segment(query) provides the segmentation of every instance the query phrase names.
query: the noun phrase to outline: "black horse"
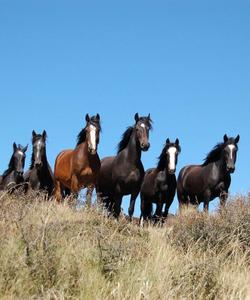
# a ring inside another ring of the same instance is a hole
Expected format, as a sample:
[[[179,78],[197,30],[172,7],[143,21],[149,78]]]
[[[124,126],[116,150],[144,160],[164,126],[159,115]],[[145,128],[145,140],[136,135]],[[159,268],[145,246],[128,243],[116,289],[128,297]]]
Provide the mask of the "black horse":
[[[162,217],[166,218],[168,214],[168,211],[173,201],[176,191],[176,178],[175,174],[178,156],[181,150],[179,143],[178,137],[175,142],[171,142],[168,138],[159,158],[158,166],[155,168],[148,169],[145,174],[141,188],[140,197],[141,195],[141,217],[140,222],[142,227],[144,219],[151,219],[152,215],[153,203],[156,203],[156,210],[154,216],[156,220]],[[165,205],[164,213],[162,212],[164,203]]]
[[[11,194],[15,189],[20,188],[24,188],[23,183],[24,183],[24,179],[23,177],[25,161],[26,156],[25,152],[27,151],[28,145],[24,147],[22,147],[19,143],[18,147],[14,141],[13,146],[13,153],[9,162],[8,168],[3,174],[1,177],[0,182],[0,190],[8,190]]]
[[[33,129],[32,134],[32,143],[33,147],[31,160],[31,164],[29,169],[24,175],[24,179],[27,184],[26,190],[32,189],[30,190],[42,191],[46,192],[51,197],[54,187],[54,183],[53,174],[49,164],[47,160],[46,151],[46,139],[47,135],[45,129],[42,134],[37,134]]]
[[[131,194],[129,210],[128,212],[131,219],[134,211],[135,202],[140,190],[141,185],[144,175],[144,168],[141,161],[141,151],[147,151],[150,146],[148,139],[149,139],[149,131],[151,128],[151,123],[150,114],[146,117],[139,117],[138,112],[135,115],[135,125],[127,128],[123,135],[118,147],[118,152],[116,156],[108,157],[101,160],[101,166],[98,187],[99,194],[104,200],[104,202],[108,210],[112,212],[115,217],[119,216],[121,209],[122,196]]]
[[[183,168],[178,176],[177,189],[178,198],[180,206],[191,204],[198,205],[202,202],[204,202],[204,210],[208,211],[210,201],[217,197],[220,197],[220,203],[222,208],[224,206],[228,196],[228,191],[231,181],[230,173],[235,172],[235,165],[237,156],[238,144],[240,138],[239,134],[236,138],[229,138],[225,133],[224,138],[224,142],[217,144],[205,159],[203,165],[190,165]]]

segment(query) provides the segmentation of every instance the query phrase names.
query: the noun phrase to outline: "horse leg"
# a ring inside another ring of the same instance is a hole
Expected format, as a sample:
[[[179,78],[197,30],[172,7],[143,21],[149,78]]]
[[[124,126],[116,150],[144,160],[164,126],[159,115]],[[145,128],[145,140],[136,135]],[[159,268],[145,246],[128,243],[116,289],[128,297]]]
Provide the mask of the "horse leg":
[[[60,181],[56,180],[55,181],[55,187],[54,194],[55,198],[58,203],[62,202],[62,189]]]
[[[87,187],[86,202],[86,206],[89,207],[91,206],[91,201],[94,188],[94,185],[90,185]]]
[[[113,214],[116,219],[118,219],[119,216],[121,211],[122,195],[118,194],[119,195],[115,195],[113,201],[114,199],[113,204]]]
[[[156,222],[160,221],[162,216],[162,211],[163,203],[160,199],[159,201],[157,201],[155,214],[154,215],[155,222]]]
[[[225,206],[226,202],[228,198],[228,191],[224,191],[226,190],[222,191],[221,190],[220,197],[220,209],[223,209]]]
[[[147,221],[151,218],[152,212],[152,201],[151,203],[150,199],[146,199],[145,197],[141,195],[141,211],[140,222],[140,226],[143,227],[144,225],[144,220]]]
[[[132,215],[133,217],[134,210],[136,199],[139,193],[139,190],[131,194],[130,203],[130,205],[128,211],[130,222],[132,219]]]
[[[208,213],[209,207],[209,203],[211,195],[211,194],[210,190],[207,190],[204,195],[204,212]]]

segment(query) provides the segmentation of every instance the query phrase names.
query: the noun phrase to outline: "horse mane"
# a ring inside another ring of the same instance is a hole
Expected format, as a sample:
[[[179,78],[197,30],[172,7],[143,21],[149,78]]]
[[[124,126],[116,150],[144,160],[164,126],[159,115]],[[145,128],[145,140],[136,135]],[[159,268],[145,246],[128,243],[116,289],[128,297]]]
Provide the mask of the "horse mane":
[[[80,132],[77,137],[77,146],[82,143],[85,142],[86,138],[86,128],[87,127],[83,128]]]
[[[10,174],[13,169],[14,157],[14,153],[13,153],[9,162],[8,167],[4,172],[2,176],[4,178],[8,175]]]
[[[233,138],[229,138],[226,142],[219,143],[216,145],[214,147],[207,155],[203,162],[202,166],[205,166],[209,164],[219,160],[221,156],[221,152],[222,152],[226,145],[231,144],[235,144],[235,142]],[[236,146],[237,148],[237,145]]]
[[[86,141],[86,130],[88,126],[88,123],[80,132],[77,136],[77,146],[82,143]],[[93,125],[98,128],[99,131],[101,131],[101,128],[99,120],[96,119],[96,116],[92,116],[90,119],[89,123]]]
[[[118,145],[117,149],[117,153],[121,152],[124,148],[125,149],[128,144],[129,141],[133,131],[134,127],[130,126],[129,126],[124,133],[123,132],[122,138]]]
[[[159,157],[158,156],[158,160],[157,169],[159,170],[163,170],[165,168],[166,164],[166,149],[167,145],[165,145]]]

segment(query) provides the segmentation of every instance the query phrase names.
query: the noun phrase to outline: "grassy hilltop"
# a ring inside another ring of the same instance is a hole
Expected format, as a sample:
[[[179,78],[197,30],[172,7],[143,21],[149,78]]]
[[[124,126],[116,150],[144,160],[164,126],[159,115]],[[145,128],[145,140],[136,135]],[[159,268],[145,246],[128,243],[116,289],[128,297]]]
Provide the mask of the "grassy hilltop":
[[[142,229],[134,224],[129,224],[122,218],[117,222],[107,218],[95,208],[77,210],[66,204],[61,205],[43,201],[42,197],[20,197],[2,195],[0,201],[0,299],[7,299],[250,299],[250,198],[239,197],[231,201],[223,212],[208,216],[191,210],[171,220],[171,224],[162,228],[150,227]]]

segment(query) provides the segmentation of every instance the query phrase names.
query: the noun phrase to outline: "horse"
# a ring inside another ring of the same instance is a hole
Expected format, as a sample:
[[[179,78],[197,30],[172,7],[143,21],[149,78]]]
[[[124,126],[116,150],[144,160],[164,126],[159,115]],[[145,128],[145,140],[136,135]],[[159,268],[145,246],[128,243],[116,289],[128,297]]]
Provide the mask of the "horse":
[[[14,141],[13,146],[13,153],[10,160],[8,165],[8,169],[6,170],[5,171],[1,177],[0,190],[7,190],[11,193],[12,193],[17,189],[23,186],[24,181],[24,177],[23,177],[25,161],[27,148],[28,148],[28,144],[24,147],[19,144],[18,147]]]
[[[78,134],[76,147],[72,150],[64,150],[59,153],[56,159],[54,171],[55,185],[55,190],[54,194],[57,202],[62,202],[63,192],[65,196],[70,195],[72,193],[77,195],[80,189],[87,187],[86,203],[90,204],[93,191],[96,186],[100,168],[100,160],[97,151],[99,140],[99,134],[101,130],[99,113],[91,117],[87,113],[85,117],[86,125]]]
[[[37,134],[33,129],[32,134],[32,145],[33,147],[30,167],[28,171],[24,175],[24,180],[27,184],[26,191],[30,190],[43,191],[47,193],[49,197],[52,195],[54,188],[54,182],[53,173],[49,164],[47,160],[46,151],[46,142],[47,134],[45,130],[41,134]]]
[[[231,181],[231,175],[235,170],[235,165],[237,157],[238,145],[240,138],[238,134],[236,138],[229,137],[225,134],[223,138],[225,140],[221,143],[218,143],[207,155],[202,165],[189,165],[182,168],[179,174],[177,184],[177,192],[180,208],[184,205],[192,204],[197,206],[202,202],[204,202],[204,211],[208,212],[209,206],[209,202],[218,197],[220,198],[220,207],[223,208],[228,197],[228,191]]]
[[[150,114],[146,117],[139,117],[137,112],[134,117],[135,121],[134,126],[131,126],[123,133],[122,138],[118,145],[117,155],[103,158],[101,161],[101,165],[98,186],[98,192],[109,212],[111,212],[115,218],[118,218],[121,210],[122,199],[124,195],[131,195],[128,213],[131,220],[134,210],[135,202],[139,193],[144,174],[144,168],[141,159],[141,151],[146,151],[150,148],[149,137],[149,130],[152,128]]]
[[[176,191],[176,178],[175,174],[178,156],[181,151],[178,137],[174,142],[170,142],[169,137],[166,142],[158,159],[159,159],[157,167],[155,168],[148,169],[145,174],[141,188],[140,194],[141,198],[141,214],[140,223],[142,227],[145,219],[151,219],[152,215],[153,203],[156,203],[156,208],[154,216],[154,219],[157,220],[161,219],[161,217],[166,218],[168,215],[168,211],[173,201]],[[164,203],[165,205],[164,213],[162,212]]]

